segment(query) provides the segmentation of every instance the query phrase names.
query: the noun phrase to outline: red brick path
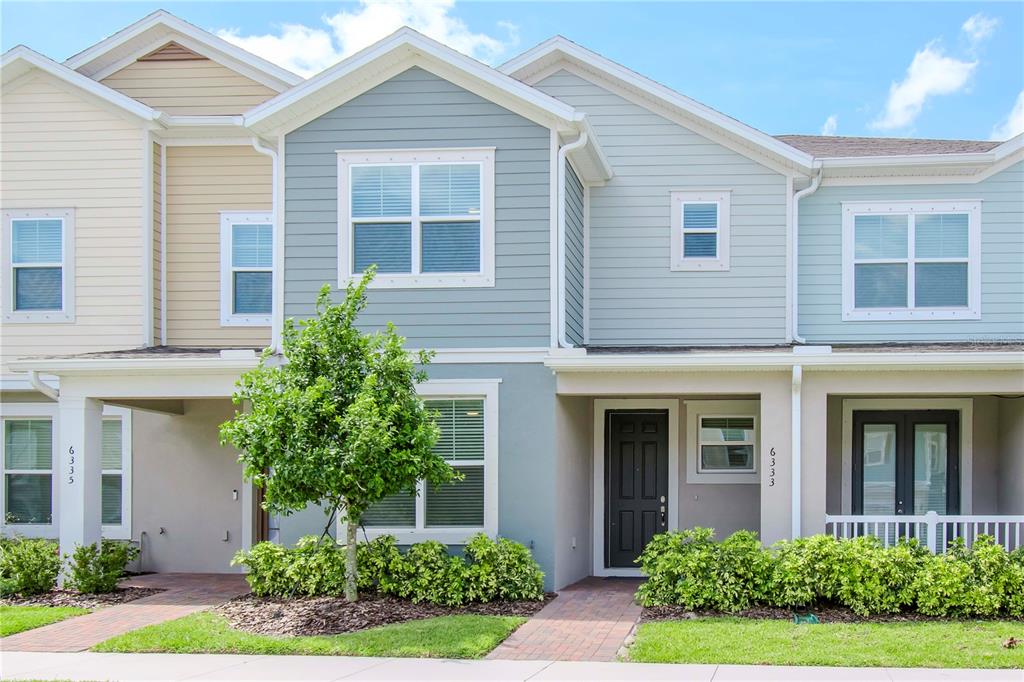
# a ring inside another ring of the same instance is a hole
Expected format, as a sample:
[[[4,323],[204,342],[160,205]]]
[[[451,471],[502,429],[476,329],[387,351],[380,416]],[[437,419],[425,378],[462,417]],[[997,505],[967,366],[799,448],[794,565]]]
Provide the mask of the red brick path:
[[[615,578],[604,579],[591,577],[583,580],[560,591],[558,598],[547,605],[490,654],[488,659],[586,661],[615,661],[617,652],[640,615],[642,609],[634,603],[633,596],[639,584],[639,580]]]
[[[123,604],[99,609],[91,613],[0,639],[0,651],[64,652],[83,651],[111,637],[149,625],[178,618],[223,602],[249,590],[243,576],[238,574],[155,574],[136,577],[122,583],[126,586],[163,588],[164,592]]]

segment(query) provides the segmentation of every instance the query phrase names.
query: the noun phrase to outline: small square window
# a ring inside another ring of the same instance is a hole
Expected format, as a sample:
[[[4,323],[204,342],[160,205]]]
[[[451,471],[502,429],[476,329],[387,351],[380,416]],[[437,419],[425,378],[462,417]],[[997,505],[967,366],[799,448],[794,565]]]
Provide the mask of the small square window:
[[[673,191],[671,195],[671,243],[672,247],[671,269],[682,271],[720,271],[729,269],[730,211],[730,191]]]
[[[687,482],[693,484],[756,484],[760,482],[759,466],[758,427],[758,415],[760,411],[760,400],[685,400],[686,420],[686,468]]]

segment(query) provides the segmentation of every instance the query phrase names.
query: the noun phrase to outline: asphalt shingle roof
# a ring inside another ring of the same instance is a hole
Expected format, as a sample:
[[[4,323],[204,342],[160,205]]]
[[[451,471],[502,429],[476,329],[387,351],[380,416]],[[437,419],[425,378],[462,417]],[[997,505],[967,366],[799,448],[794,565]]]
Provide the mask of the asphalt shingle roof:
[[[1002,143],[995,141],[953,140],[897,138],[850,137],[802,135],[777,135],[776,139],[818,158],[843,157],[889,156],[971,153],[987,152]]]

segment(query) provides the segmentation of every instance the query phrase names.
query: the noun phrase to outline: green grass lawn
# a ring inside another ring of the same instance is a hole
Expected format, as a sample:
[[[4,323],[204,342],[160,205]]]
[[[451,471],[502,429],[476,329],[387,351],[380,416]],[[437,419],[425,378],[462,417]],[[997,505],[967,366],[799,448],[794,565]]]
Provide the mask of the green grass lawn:
[[[131,652],[269,654],[385,656],[397,657],[480,658],[488,653],[524,622],[526,618],[473,615],[456,615],[413,621],[345,634],[324,636],[278,637],[252,634],[230,628],[224,617],[210,612],[199,612],[180,619],[147,627],[112,638],[94,647],[92,651],[125,653]]]
[[[6,636],[53,623],[90,612],[86,609],[71,607],[29,606],[11,606],[5,605],[0,607],[0,637]]]
[[[813,625],[796,625],[788,621],[721,617],[678,621],[654,621],[641,624],[630,652],[630,660],[639,662],[798,665],[859,667],[996,668],[1024,668],[1024,646],[1008,649],[1001,644],[1012,636],[1024,640],[1024,622],[984,622],[832,623]]]

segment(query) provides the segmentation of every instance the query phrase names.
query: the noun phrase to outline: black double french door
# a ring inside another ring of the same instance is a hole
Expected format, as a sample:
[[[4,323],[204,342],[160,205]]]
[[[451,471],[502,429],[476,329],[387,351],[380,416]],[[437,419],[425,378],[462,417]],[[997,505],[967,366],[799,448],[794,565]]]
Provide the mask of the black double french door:
[[[907,410],[903,411],[853,411],[852,512],[859,515],[921,515],[931,511],[941,514],[958,514],[960,507],[960,433],[959,412],[952,410]]]

